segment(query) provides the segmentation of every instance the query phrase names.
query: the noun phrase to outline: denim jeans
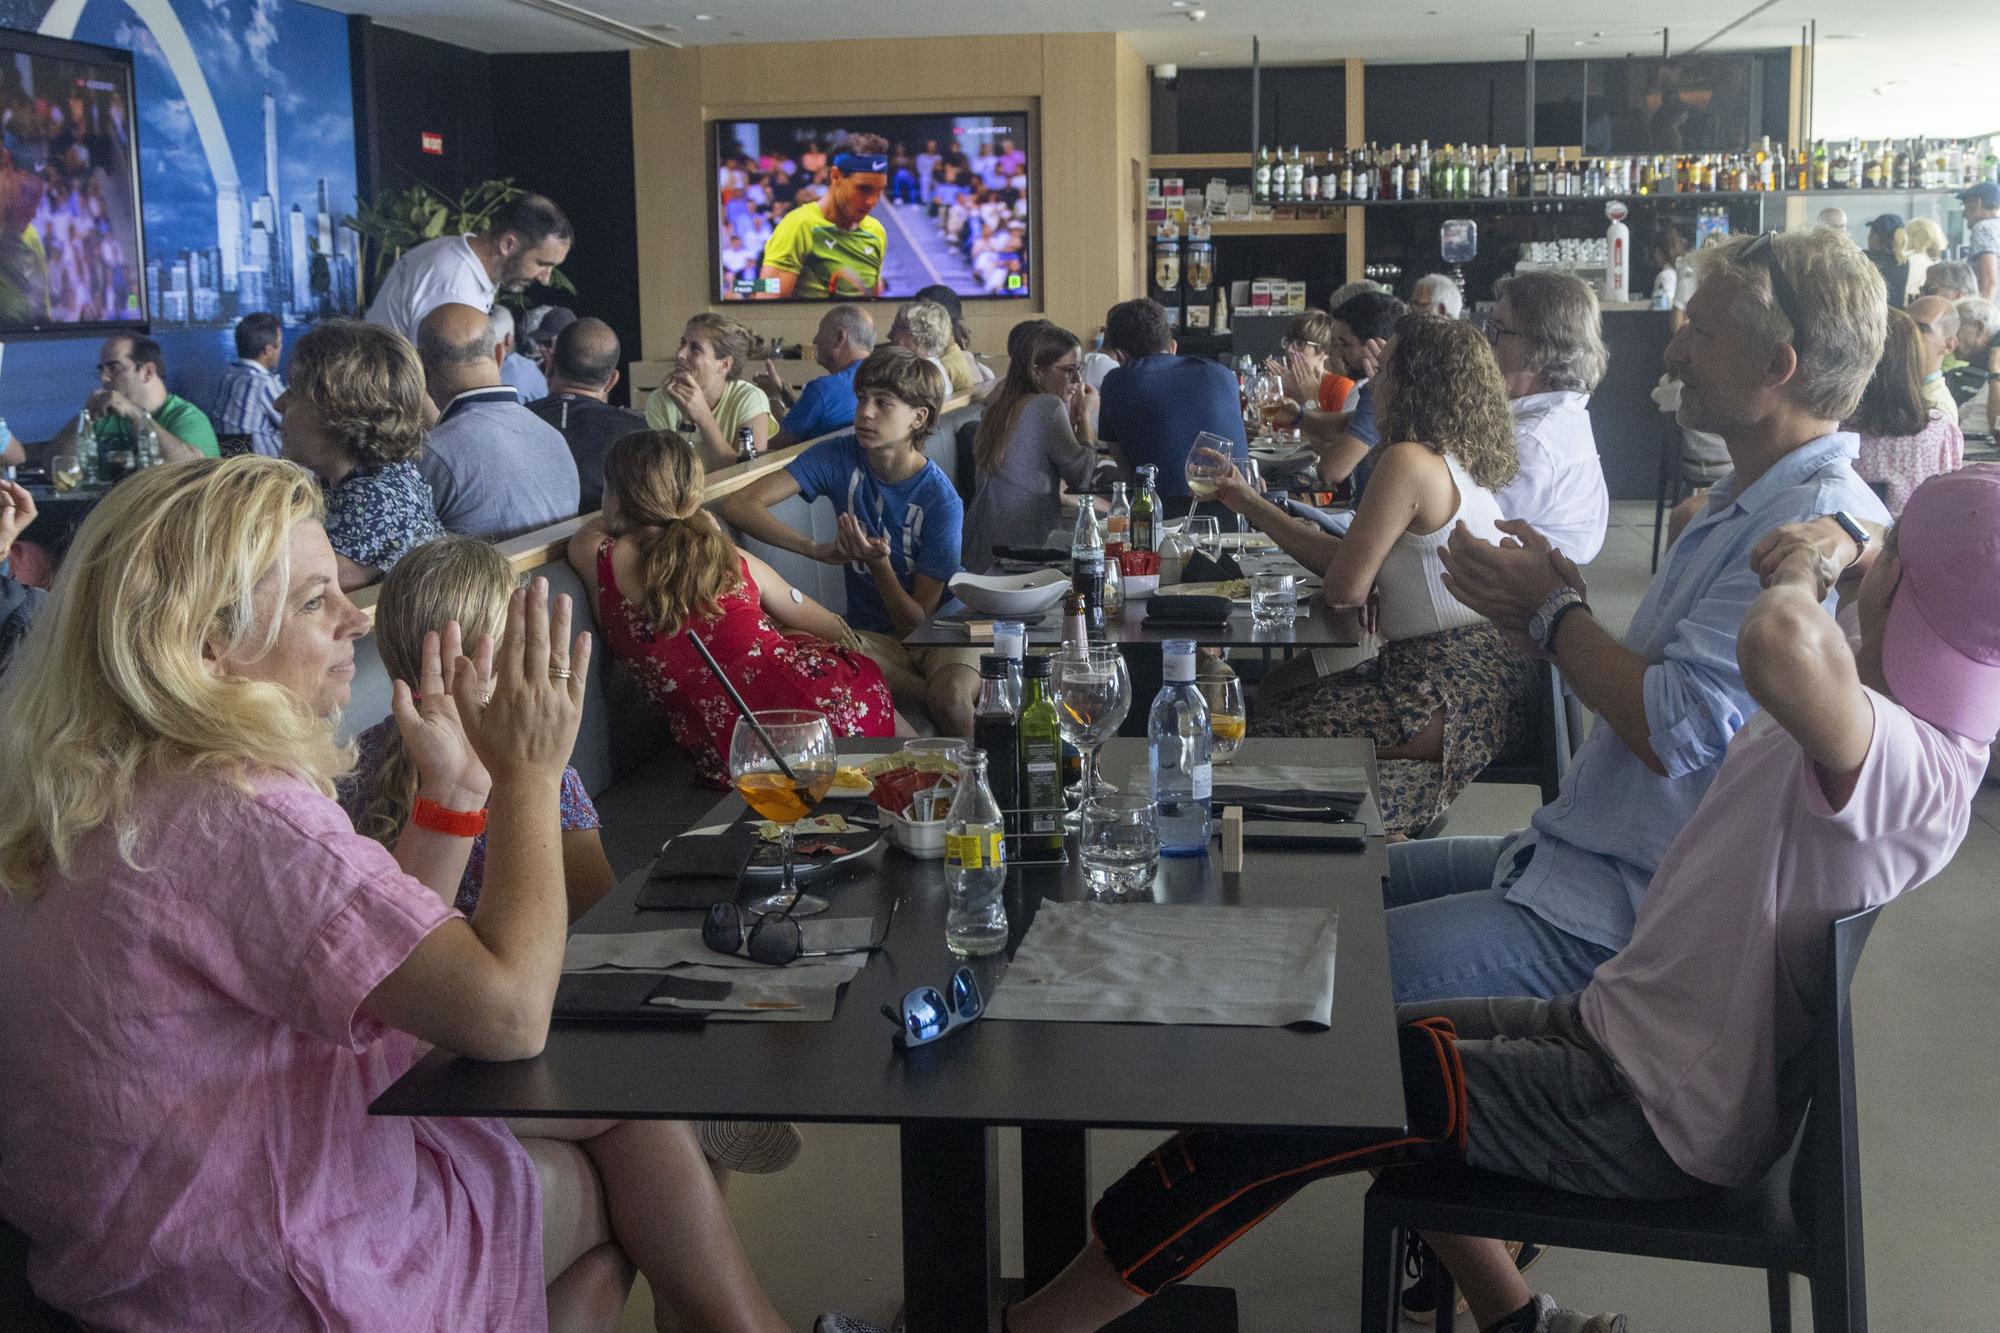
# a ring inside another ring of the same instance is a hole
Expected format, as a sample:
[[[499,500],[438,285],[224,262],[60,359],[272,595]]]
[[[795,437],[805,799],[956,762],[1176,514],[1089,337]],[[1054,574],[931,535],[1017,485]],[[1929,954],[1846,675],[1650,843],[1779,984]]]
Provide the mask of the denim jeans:
[[[1492,881],[1506,837],[1450,837],[1391,844],[1385,902],[1392,991],[1396,1003],[1460,997],[1517,996],[1550,999],[1584,990],[1598,965],[1614,956],[1612,951],[1556,928],[1527,908],[1507,901],[1505,895],[1527,862],[1525,852],[1497,888]]]

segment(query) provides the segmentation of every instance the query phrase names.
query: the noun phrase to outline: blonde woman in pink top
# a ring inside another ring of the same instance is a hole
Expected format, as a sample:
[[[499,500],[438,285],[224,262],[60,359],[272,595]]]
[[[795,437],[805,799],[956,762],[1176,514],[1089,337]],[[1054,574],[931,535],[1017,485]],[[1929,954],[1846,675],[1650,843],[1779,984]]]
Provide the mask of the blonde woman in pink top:
[[[589,637],[570,642],[568,599],[549,609],[545,582],[513,595],[498,650],[482,644],[487,671],[460,657],[455,630],[426,644],[418,692],[397,682],[394,715],[419,773],[419,812],[391,849],[357,835],[330,793],[352,757],[334,741],[367,620],[341,592],[313,478],[289,462],[252,456],[157,467],[121,484],[85,523],[58,590],[0,693],[0,1057],[0,1215],[29,1236],[29,1276],[40,1296],[93,1326],[131,1330],[330,1328],[391,1332],[601,1327],[616,1321],[635,1264],[684,1326],[775,1333],[784,1326],[746,1263],[691,1130],[676,1123],[604,1123],[512,1128],[497,1120],[370,1117],[368,1104],[432,1045],[486,1060],[530,1058],[545,1042],[566,932],[557,796],[580,716]],[[451,907],[478,817],[491,807],[485,892],[469,921]]]
[[[1884,350],[1854,415],[1843,424],[1860,435],[1860,452],[1854,470],[1877,489],[1892,516],[1899,516],[1912,491],[1929,477],[1958,469],[1964,462],[1964,438],[1958,422],[1929,405],[1923,394],[1921,335],[1912,317],[1900,309],[1890,308]]]

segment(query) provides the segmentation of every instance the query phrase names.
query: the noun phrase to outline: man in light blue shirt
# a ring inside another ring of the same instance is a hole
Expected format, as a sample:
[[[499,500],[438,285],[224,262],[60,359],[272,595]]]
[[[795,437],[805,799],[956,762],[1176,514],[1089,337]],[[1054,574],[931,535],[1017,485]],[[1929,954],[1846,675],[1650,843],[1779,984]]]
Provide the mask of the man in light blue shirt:
[[[1817,229],[1718,246],[1667,354],[1668,369],[1684,384],[1679,423],[1723,436],[1734,466],[1675,545],[1620,642],[1593,619],[1577,567],[1525,524],[1503,523],[1522,543],[1502,549],[1455,532],[1444,555],[1450,588],[1461,601],[1554,658],[1571,689],[1599,718],[1554,801],[1512,838],[1445,838],[1392,846],[1386,899],[1392,981],[1398,1002],[1460,996],[1558,996],[1583,989],[1596,967],[1624,947],[1651,877],[1706,792],[1731,739],[1755,709],[1737,663],[1736,636],[1745,611],[1761,590],[1760,544],[1780,526],[1813,523],[1818,537],[1851,558],[1863,547],[1846,534],[1880,532],[1889,516],[1851,467],[1859,442],[1837,426],[1855,408],[1883,345],[1885,310],[1875,270],[1845,235]]]
[[[267,312],[253,312],[240,318],[233,334],[239,360],[224,370],[209,417],[219,437],[246,436],[250,451],[274,458],[282,455],[277,402],[286,387],[277,372],[283,349],[283,329],[278,317]]]

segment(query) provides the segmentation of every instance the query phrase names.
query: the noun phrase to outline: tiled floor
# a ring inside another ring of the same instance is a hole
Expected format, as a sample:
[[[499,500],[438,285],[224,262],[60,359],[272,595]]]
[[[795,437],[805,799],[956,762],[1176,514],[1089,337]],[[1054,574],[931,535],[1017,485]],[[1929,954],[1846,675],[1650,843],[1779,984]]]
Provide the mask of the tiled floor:
[[[2000,970],[1992,962],[2000,915],[2000,787],[1989,786],[1976,803],[1973,831],[1946,874],[1887,912],[1874,934],[1855,987],[1870,1309],[1879,1330],[1987,1329],[2000,1302],[2000,1216],[1992,1203],[2000,1171],[2000,1141],[1989,1140],[1991,1107],[2000,1091]],[[769,1290],[797,1329],[828,1307],[885,1320],[895,1311],[901,1277],[897,1151],[893,1129],[808,1126],[806,1153],[781,1176],[737,1181],[730,1197],[739,1228]],[[1201,1280],[1236,1287],[1244,1333],[1334,1333],[1355,1326],[1360,1180],[1318,1183],[1206,1268]],[[1555,1252],[1533,1271],[1534,1283],[1582,1309],[1623,1309],[1636,1332],[1762,1333],[1767,1327],[1761,1273],[1630,1261],[1576,1252]],[[1607,621],[1622,629],[1649,582],[1651,505],[1620,505],[1605,551],[1587,573],[1592,603]],[[1452,832],[1498,832],[1520,826],[1535,803],[1530,789],[1476,786],[1453,807]],[[1092,1135],[1093,1178],[1101,1187],[1153,1143],[1150,1135],[1110,1131]],[[641,1290],[628,1310],[621,1333],[651,1329],[651,1304]],[[1015,1226],[1019,1201],[1009,1200],[1003,1215]],[[1018,1273],[1018,1246],[1009,1246],[1007,1264]]]

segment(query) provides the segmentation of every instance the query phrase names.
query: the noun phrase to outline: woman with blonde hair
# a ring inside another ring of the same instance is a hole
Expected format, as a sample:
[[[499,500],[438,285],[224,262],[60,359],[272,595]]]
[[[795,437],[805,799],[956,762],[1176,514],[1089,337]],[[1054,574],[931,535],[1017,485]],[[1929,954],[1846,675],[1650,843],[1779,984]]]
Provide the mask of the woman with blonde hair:
[[[663,432],[635,432],[616,442],[605,459],[603,508],[571,538],[567,557],[595,600],[597,619],[609,647],[630,669],[668,722],[677,743],[693,758],[700,781],[720,789],[729,786],[727,757],[738,710],[690,641],[698,633],[752,709],[804,708],[823,712],[837,736],[887,736],[898,733],[898,718],[879,666],[856,650],[858,639],[842,619],[793,587],[760,558],[739,550],[705,508],[705,470],[685,440]]]
[[[913,352],[931,363],[938,371],[948,397],[954,389],[951,376],[943,358],[952,345],[953,327],[949,310],[934,301],[918,300],[906,304],[898,310],[889,334],[890,342]]]
[[[1076,336],[1047,321],[1033,321],[1011,345],[1008,371],[983,411],[974,441],[974,459],[977,488],[965,520],[961,549],[964,567],[977,573],[994,564],[994,544],[1021,538],[1036,542],[1061,523],[1061,487],[1084,490],[1096,465],[1094,418],[1097,394],[1082,382],[1082,346]]]
[[[1438,552],[1459,523],[1486,540],[1499,540],[1502,511],[1495,497],[1516,475],[1518,463],[1505,385],[1486,338],[1471,322],[1408,314],[1383,351],[1375,382],[1385,442],[1377,466],[1344,538],[1304,527],[1233,474],[1219,487],[1217,496],[1309,567],[1325,570],[1323,597],[1329,607],[1365,605],[1378,592],[1380,650],[1373,659],[1327,677],[1314,677],[1306,668],[1267,677],[1257,697],[1252,734],[1294,737],[1367,736],[1377,744],[1383,817],[1390,832],[1412,836],[1430,825],[1490,759],[1508,748],[1527,726],[1533,664],[1509,646],[1494,626],[1454,598],[1444,584]]]
[[[644,410],[647,425],[654,430],[679,432],[695,441],[705,464],[721,468],[737,461],[737,440],[742,428],[749,427],[757,454],[766,451],[771,430],[769,396],[745,376],[750,369],[755,340],[749,328],[729,315],[704,312],[688,320],[674,358],[675,368],[668,380],[649,395]]]
[[[415,812],[392,851],[356,833],[330,793],[350,759],[334,735],[368,619],[340,592],[317,483],[292,463],[248,455],[152,468],[117,486],[84,524],[50,605],[0,696],[0,1055],[0,1214],[29,1237],[29,1274],[39,1296],[93,1326],[148,1330],[272,1327],[547,1329],[615,1319],[635,1263],[670,1316],[707,1328],[784,1330],[744,1256],[690,1128],[667,1122],[553,1124],[524,1139],[495,1119],[372,1117],[368,1104],[433,1046],[487,1061],[530,1058],[543,1049],[564,949],[566,914],[555,815],[561,774],[578,728],[591,645],[541,579],[512,595],[489,680],[427,635],[417,680],[394,685],[397,725],[419,775]],[[485,891],[471,920],[451,908],[473,834],[492,813]]]
[[[1904,304],[1920,296],[1931,264],[1945,258],[1947,247],[1946,238],[1938,223],[1931,218],[1919,216],[1911,219],[1905,229],[1908,251],[1909,274]]]
[[[488,541],[467,536],[447,536],[412,551],[384,581],[376,607],[375,641],[391,679],[417,679],[427,637],[447,633],[454,624],[462,644],[492,644],[502,630],[509,599],[519,580],[506,557]],[[391,716],[355,736],[358,758],[355,768],[338,783],[338,795],[358,832],[392,848],[409,822],[418,787],[417,768]],[[561,776],[561,845],[569,920],[573,922],[612,889],[615,879],[601,844],[597,812],[575,769],[566,765]],[[487,835],[474,837],[453,906],[469,916],[476,910],[484,877]]]

